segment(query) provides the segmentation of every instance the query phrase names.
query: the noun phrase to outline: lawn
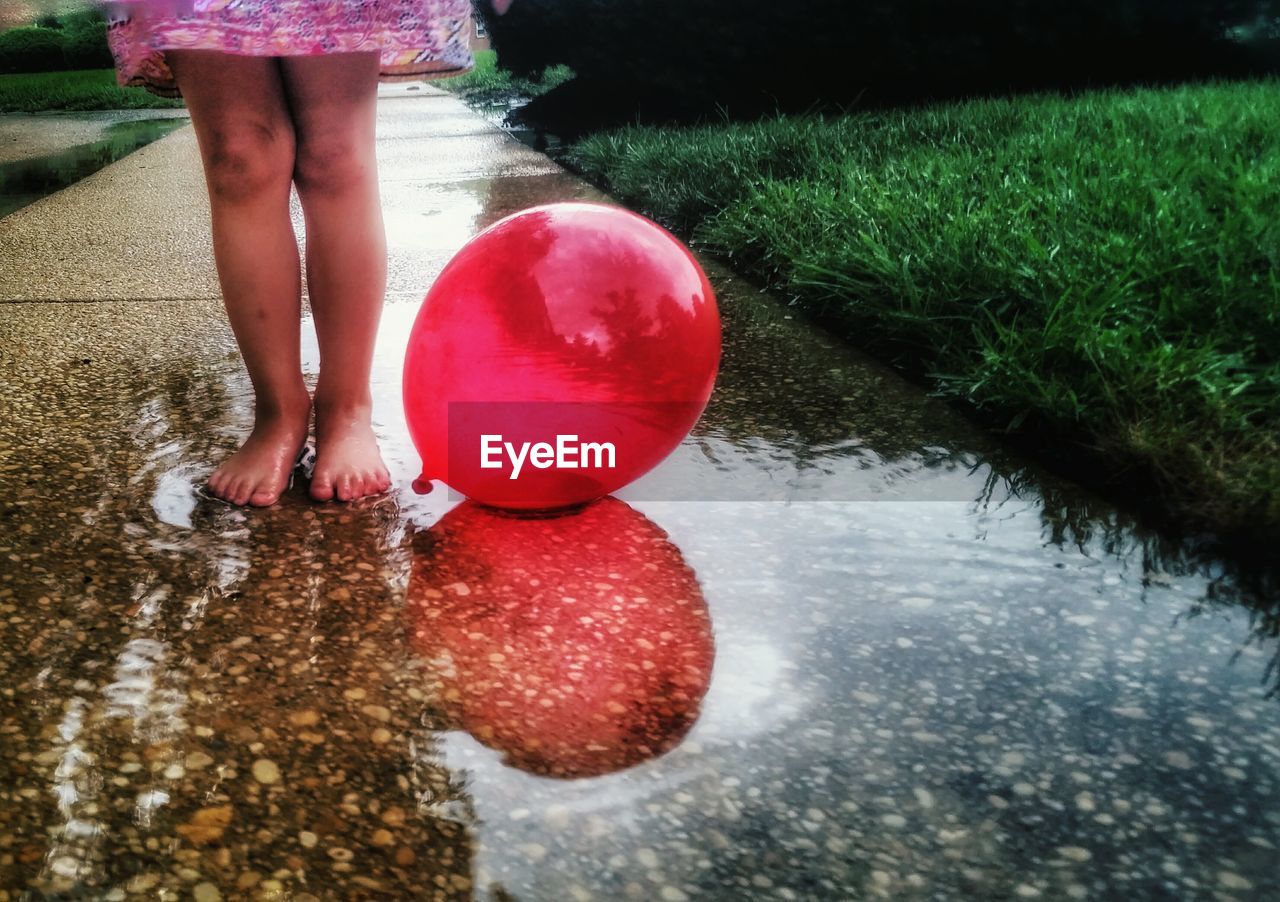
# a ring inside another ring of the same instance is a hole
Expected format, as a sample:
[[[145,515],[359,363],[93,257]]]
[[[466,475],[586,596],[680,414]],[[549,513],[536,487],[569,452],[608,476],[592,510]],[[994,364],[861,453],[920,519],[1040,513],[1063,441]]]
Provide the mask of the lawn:
[[[682,129],[639,127],[589,137],[571,150],[576,165],[619,197],[772,287],[862,345],[1046,454],[1102,483],[1146,494],[1160,509],[1193,525],[1241,535],[1280,528],[1280,130],[1280,81],[976,101],[907,112],[789,118]]]
[[[157,97],[140,88],[122,88],[117,85],[114,69],[8,74],[0,75],[0,112],[32,112],[54,110],[98,110],[152,108],[175,108],[183,106],[181,100],[171,100]]]
[[[90,110],[182,107],[182,101],[156,97],[142,89],[117,87],[114,69],[0,75],[0,112],[31,112],[55,110]],[[514,78],[496,65],[496,54],[492,51],[481,51],[476,54],[476,67],[463,76],[434,81],[438,86],[473,99],[519,94],[537,96],[571,77],[572,73],[563,67],[552,67],[536,80]]]
[[[469,100],[482,100],[488,97],[497,98],[520,94],[532,97],[543,93],[572,78],[572,71],[563,66],[550,67],[536,79],[515,78],[506,70],[498,67],[496,51],[483,50],[475,52],[475,67],[464,75],[435,82],[439,87],[464,96]]]

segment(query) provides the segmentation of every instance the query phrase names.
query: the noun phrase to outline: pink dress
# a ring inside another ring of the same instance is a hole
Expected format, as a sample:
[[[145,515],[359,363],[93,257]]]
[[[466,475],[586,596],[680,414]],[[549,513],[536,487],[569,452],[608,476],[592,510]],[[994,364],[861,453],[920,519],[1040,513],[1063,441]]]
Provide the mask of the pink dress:
[[[205,49],[252,56],[287,56],[376,51],[380,53],[380,81],[415,80],[460,73],[474,65],[470,49],[472,0],[102,0],[106,10],[108,41],[115,60],[118,84],[143,87],[159,96],[180,97],[180,92],[164,57],[167,49]]]

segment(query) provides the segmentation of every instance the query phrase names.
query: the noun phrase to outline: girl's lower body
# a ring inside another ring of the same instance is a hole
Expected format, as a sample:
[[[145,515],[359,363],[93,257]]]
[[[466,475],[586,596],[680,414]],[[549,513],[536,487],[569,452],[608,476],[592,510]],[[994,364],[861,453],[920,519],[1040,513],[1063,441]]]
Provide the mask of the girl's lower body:
[[[387,259],[375,155],[376,90],[379,81],[415,79],[461,71],[469,66],[470,0],[144,0],[140,2],[108,2],[108,31],[120,81],[186,100],[200,148],[212,212],[213,251],[227,312],[255,392],[254,428],[242,447],[209,476],[209,491],[235,505],[270,506],[285,490],[314,413],[317,457],[309,493],[317,500],[350,500],[387,490],[390,481],[371,426],[370,369],[385,287]],[[289,209],[290,187],[296,188],[304,215],[306,281],[320,352],[320,369],[313,397],[304,383],[301,368],[301,264]]]

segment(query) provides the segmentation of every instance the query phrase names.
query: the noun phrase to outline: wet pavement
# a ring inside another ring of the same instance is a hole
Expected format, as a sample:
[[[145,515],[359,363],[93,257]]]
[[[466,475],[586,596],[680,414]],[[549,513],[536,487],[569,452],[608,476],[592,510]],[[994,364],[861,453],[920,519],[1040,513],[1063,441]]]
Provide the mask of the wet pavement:
[[[96,142],[128,129],[135,124],[175,119],[187,121],[188,115],[184,109],[139,109],[121,110],[0,114],[0,164],[55,155],[77,146]]]
[[[392,277],[375,368],[375,420],[396,485],[392,495],[347,506],[310,504],[299,484],[274,509],[243,511],[201,498],[197,486],[249,428],[251,394],[217,297],[193,136],[184,128],[0,223],[0,898],[427,898],[503,900],[945,898],[1275,898],[1280,888],[1280,699],[1275,698],[1277,606],[1217,564],[1192,559],[1099,501],[1029,465],[902,380],[789,315],[787,308],[712,266],[727,328],[721,382],[700,427],[666,464],[616,499],[562,520],[510,520],[409,485],[419,469],[400,410],[400,361],[419,298],[444,262],[476,229],[531,203],[599,195],[448,98],[432,93],[383,100],[381,148]],[[308,323],[303,356],[312,377],[319,359]]]
[[[0,216],[4,216],[72,184],[187,123],[188,119],[178,111],[135,111],[152,115],[128,115],[128,111],[104,111],[95,113],[21,114],[0,115]]]

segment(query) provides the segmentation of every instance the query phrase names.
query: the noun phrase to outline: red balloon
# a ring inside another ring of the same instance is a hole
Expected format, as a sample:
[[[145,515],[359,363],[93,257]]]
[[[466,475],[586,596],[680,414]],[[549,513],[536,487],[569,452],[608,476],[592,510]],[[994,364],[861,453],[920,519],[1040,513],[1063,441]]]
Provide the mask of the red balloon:
[[[663,531],[638,512],[616,499],[604,499],[574,514],[548,519],[517,517],[466,502],[416,538],[406,608],[413,644],[427,664],[443,728],[460,728],[502,754],[508,766],[560,779],[593,776],[625,769],[674,749],[697,720],[709,686],[714,660],[714,638],[708,609],[695,575]]]
[[[720,323],[713,289],[689,250],[661,227],[627,210],[595,204],[563,203],[533,208],[499,221],[472,239],[447,265],[426,296],[410,335],[404,370],[404,404],[412,438],[424,462],[423,480],[438,479],[481,504],[517,509],[554,509],[581,505],[627,485],[662,461],[687,436],[708,402],[720,359]]]

